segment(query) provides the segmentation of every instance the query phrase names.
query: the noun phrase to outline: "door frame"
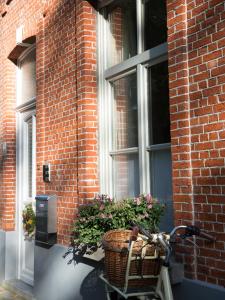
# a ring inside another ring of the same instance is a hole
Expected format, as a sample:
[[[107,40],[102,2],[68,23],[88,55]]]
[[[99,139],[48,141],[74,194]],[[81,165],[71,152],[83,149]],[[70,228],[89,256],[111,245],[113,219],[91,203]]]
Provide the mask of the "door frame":
[[[16,76],[17,92],[16,98],[17,102],[16,111],[16,230],[18,234],[17,237],[17,256],[16,277],[21,280],[28,284],[33,286],[34,282],[34,272],[25,269],[25,261],[23,253],[25,246],[23,227],[22,220],[22,211],[24,207],[24,192],[27,188],[28,183],[24,180],[24,176],[28,169],[27,165],[24,171],[24,166],[25,158],[27,154],[25,150],[27,141],[24,145],[24,140],[27,139],[27,135],[25,131],[24,122],[28,121],[32,116],[32,124],[33,128],[32,137],[32,145],[34,144],[36,146],[36,124],[35,120],[36,108],[36,97],[29,100],[22,104],[21,103],[22,80],[21,67],[21,63],[23,60],[30,52],[35,50],[35,44],[24,51],[18,59],[17,72]],[[31,199],[34,201],[36,190],[36,148],[37,147],[32,147],[32,195]],[[34,241],[28,241],[33,244],[33,252],[34,250]]]

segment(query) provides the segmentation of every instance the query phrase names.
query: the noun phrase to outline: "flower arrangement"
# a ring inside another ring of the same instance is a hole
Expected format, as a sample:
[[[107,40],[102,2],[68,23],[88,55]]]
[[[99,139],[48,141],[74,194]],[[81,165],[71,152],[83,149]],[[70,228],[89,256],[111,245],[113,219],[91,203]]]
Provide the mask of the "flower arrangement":
[[[26,205],[22,213],[22,218],[23,226],[25,237],[25,239],[31,239],[34,237],[35,233],[36,218],[35,213],[32,206],[32,203],[30,203]]]
[[[97,250],[97,248],[101,246],[101,239],[105,232],[115,229],[131,229],[131,221],[139,225],[152,232],[157,232],[159,223],[164,211],[165,206],[161,204],[149,194],[147,195],[141,195],[136,198],[130,198],[119,201],[115,201],[106,195],[100,195],[95,198],[92,203],[80,207],[78,216],[74,224],[73,232],[74,232],[72,243],[73,248],[73,252],[80,255],[85,254],[91,254]]]

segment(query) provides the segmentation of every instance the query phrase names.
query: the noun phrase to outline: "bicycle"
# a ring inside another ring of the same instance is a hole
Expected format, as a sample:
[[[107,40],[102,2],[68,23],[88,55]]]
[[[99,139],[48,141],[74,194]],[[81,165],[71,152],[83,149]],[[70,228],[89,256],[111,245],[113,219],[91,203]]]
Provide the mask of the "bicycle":
[[[165,255],[161,257],[163,260],[160,271],[158,277],[156,286],[153,290],[147,291],[128,292],[128,285],[129,277],[126,273],[126,283],[124,289],[121,289],[109,283],[107,279],[102,275],[99,277],[106,283],[107,300],[110,300],[110,293],[113,291],[117,292],[119,295],[126,299],[135,296],[140,298],[138,299],[146,299],[145,297],[151,296],[154,298],[146,298],[148,299],[157,300],[155,299],[166,300],[174,300],[173,296],[169,274],[169,269],[172,252],[172,248],[170,242],[171,240],[175,241],[176,238],[184,239],[189,238],[193,236],[197,236],[202,237],[213,242],[217,240],[214,237],[203,231],[198,227],[193,225],[190,226],[182,225],[176,227],[168,234],[162,232],[158,233],[150,233],[146,230],[140,226],[134,225],[130,238],[128,248],[129,255],[128,256],[128,263],[127,261],[128,269],[131,259],[131,252],[133,243],[137,240],[140,231],[141,235],[141,238],[147,242],[147,243],[151,243],[161,245],[165,251]],[[178,232],[182,231],[182,233]]]

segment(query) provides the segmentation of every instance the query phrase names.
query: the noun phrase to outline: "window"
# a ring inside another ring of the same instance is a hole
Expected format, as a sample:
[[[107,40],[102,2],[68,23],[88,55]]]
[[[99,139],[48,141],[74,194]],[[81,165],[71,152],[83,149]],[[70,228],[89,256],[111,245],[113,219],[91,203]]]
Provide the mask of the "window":
[[[36,51],[35,47],[32,47],[27,49],[22,55],[19,60],[19,67],[18,72],[20,72],[18,85],[18,105],[26,105],[27,101],[35,100],[36,94]]]
[[[113,170],[114,194],[118,199],[130,195],[134,196],[139,194],[139,173],[138,150],[138,127],[137,104],[137,77],[135,73],[129,75],[112,82],[113,99],[112,128],[112,138],[113,142],[110,154],[112,158]]]
[[[114,1],[103,9],[99,17],[99,95],[100,125],[100,175],[101,192],[110,194],[118,199],[129,196],[136,196],[140,193],[150,192],[154,196],[167,203],[169,213],[172,217],[172,205],[170,135],[168,79],[167,47],[166,40],[167,35],[166,20],[166,1],[144,0],[124,0],[122,1]]]

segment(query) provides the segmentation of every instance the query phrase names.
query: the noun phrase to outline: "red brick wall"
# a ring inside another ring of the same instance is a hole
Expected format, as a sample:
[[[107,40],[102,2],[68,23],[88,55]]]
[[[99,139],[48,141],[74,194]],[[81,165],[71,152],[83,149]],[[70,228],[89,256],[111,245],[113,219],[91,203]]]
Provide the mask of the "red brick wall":
[[[225,254],[225,240],[224,227],[225,219],[224,192],[225,174],[224,170],[225,146],[224,138],[225,119],[224,92],[225,88],[224,73],[224,57],[225,47],[224,38],[225,12],[224,1],[205,1],[199,0],[191,1],[178,0],[180,1],[168,1],[168,35],[169,57],[170,89],[171,126],[172,136],[173,170],[173,182],[175,217],[176,224],[185,223],[193,223],[198,224],[204,229],[215,234],[218,241],[213,244],[200,240],[196,241],[200,247],[189,255],[182,255],[186,264],[187,276],[218,284],[225,285],[225,266],[224,262]],[[184,247],[181,252],[188,248]]]
[[[15,203],[16,181],[16,171],[15,167],[16,163],[16,132],[15,121],[16,89],[16,66],[7,58],[16,45],[16,28],[23,24],[25,25],[27,37],[33,35],[36,30],[36,24],[40,17],[40,6],[37,1],[33,1],[33,3],[24,1],[13,1],[7,6],[3,0],[0,3],[1,16],[0,14],[0,43],[1,47],[0,54],[0,66],[1,64],[0,84],[0,148],[3,142],[7,143],[7,158],[0,161],[0,228],[4,230],[14,230],[15,226]],[[19,13],[19,11],[24,11],[24,13]]]
[[[58,242],[67,244],[70,236],[78,205],[85,199],[93,198],[98,189],[97,136],[96,64],[96,15],[94,9],[85,1],[76,1],[76,5],[72,1],[53,1],[46,9],[46,15],[43,21],[43,30],[37,40],[37,58],[40,59],[40,65],[37,61],[37,83],[38,87],[37,108],[37,193],[56,194],[58,198]],[[44,183],[42,179],[42,165],[48,161],[51,165],[51,183]]]
[[[58,243],[68,243],[78,204],[85,199],[91,199],[98,190],[97,134],[96,65],[96,13],[92,6],[86,1],[77,0],[75,4],[73,0],[36,1],[14,0],[8,6],[2,1],[1,11],[7,11],[6,15],[0,20],[1,24],[0,41],[1,46],[0,57],[1,63],[0,88],[0,106],[1,110],[0,131],[0,142],[4,141],[8,142],[8,155],[6,160],[2,161],[0,171],[1,188],[0,205],[0,228],[7,230],[13,230],[15,225],[15,189],[16,183],[15,162],[16,150],[15,129],[16,85],[16,66],[7,57],[15,61],[17,53],[16,42],[16,30],[20,25],[24,25],[23,40],[36,35],[37,71],[36,69],[37,85],[36,113],[37,121],[37,193],[56,194],[58,198]],[[46,162],[51,163],[51,183],[44,183],[42,179],[42,165]]]

